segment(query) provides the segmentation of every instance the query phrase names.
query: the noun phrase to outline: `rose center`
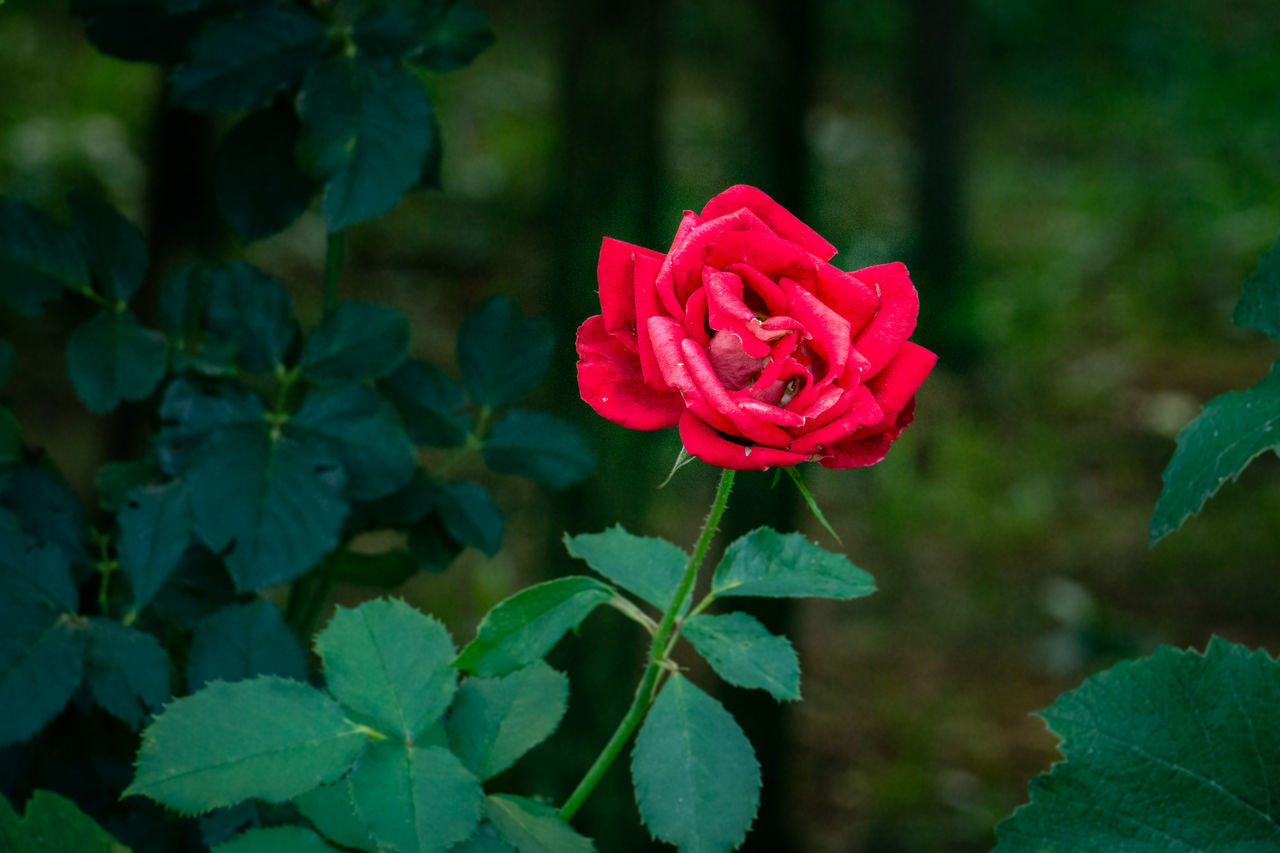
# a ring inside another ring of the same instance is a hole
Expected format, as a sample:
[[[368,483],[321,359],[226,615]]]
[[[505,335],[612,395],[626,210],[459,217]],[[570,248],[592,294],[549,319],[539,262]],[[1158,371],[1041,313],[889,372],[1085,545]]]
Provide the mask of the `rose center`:
[[[744,352],[741,338],[735,333],[727,331],[718,331],[712,337],[706,351],[712,368],[726,389],[733,391],[740,390],[749,386],[758,378],[765,362],[765,358],[751,357]]]

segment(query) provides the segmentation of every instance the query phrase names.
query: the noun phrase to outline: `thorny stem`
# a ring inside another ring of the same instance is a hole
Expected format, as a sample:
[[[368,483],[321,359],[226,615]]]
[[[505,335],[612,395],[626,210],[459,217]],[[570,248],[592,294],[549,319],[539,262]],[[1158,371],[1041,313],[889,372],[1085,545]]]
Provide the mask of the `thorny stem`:
[[[677,591],[653,634],[647,665],[630,707],[605,746],[560,810],[560,816],[567,821],[574,816],[622,750],[643,719],[654,699],[660,684],[660,677],[667,669],[668,640],[672,638],[677,616],[694,587],[698,573],[728,502],[735,471],[724,468],[715,497]]]

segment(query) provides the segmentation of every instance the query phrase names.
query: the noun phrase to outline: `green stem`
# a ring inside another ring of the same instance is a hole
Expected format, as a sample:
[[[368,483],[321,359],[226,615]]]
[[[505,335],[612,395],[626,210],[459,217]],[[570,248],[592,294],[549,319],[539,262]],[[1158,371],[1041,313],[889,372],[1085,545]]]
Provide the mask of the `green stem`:
[[[735,471],[724,468],[715,497],[677,591],[658,625],[651,642],[647,665],[630,707],[605,746],[560,810],[560,816],[567,821],[572,819],[622,750],[643,719],[656,695],[668,648],[668,640],[672,635],[678,614],[695,585],[698,573],[728,502]]]
[[[338,303],[338,294],[341,272],[345,255],[345,231],[327,232],[326,239],[326,253],[324,275],[324,295],[323,310],[324,316],[328,316],[336,307]]]

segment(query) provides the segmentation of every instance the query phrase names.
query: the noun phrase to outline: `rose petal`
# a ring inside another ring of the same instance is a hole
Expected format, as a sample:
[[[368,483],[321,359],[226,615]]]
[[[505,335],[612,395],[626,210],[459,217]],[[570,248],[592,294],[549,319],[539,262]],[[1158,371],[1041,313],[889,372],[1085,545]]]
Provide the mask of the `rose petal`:
[[[643,380],[638,356],[606,330],[606,322],[600,314],[587,319],[577,330],[576,345],[580,359],[576,367],[581,398],[600,415],[627,428],[649,430],[668,428],[676,424],[685,407],[679,393],[654,389]]]
[[[676,294],[673,266],[675,257],[686,250],[691,236],[699,221],[697,215],[691,211],[685,211],[670,248],[664,259],[655,284],[660,299],[671,315],[678,317],[682,306],[688,297],[688,293]]]
[[[655,290],[654,282],[661,265],[657,259],[633,253],[633,270],[634,302],[638,318],[650,318],[661,315],[658,296]],[[645,381],[656,387],[662,387],[661,373],[653,356],[651,345],[648,339],[646,323],[637,323],[635,327],[636,331],[637,349]]]
[[[674,245],[668,256],[668,264],[674,296],[678,303],[684,303],[691,291],[702,285],[701,268],[710,254],[710,248],[729,234],[751,234],[753,239],[766,239],[779,240],[757,216],[748,210],[741,210],[736,213],[707,222],[700,222],[678,246]],[[723,268],[725,264],[710,264],[717,268]]]
[[[875,428],[858,431],[846,441],[840,443],[829,449],[829,455],[818,460],[824,467],[835,469],[869,466],[881,462],[893,443],[913,420],[915,402],[913,397],[891,423]]]
[[[826,360],[828,375],[815,377],[817,384],[821,385],[844,374],[851,350],[851,332],[849,322],[822,303],[810,292],[788,278],[780,280],[781,287],[791,301],[790,315],[804,326],[811,341],[810,346]]]
[[[634,344],[636,328],[634,257],[638,255],[655,258],[660,261],[664,256],[660,253],[625,242],[606,237],[602,241],[597,268],[597,276],[604,327],[613,335],[621,334]]]
[[[902,263],[891,263],[866,268],[852,273],[856,278],[879,289],[880,305],[875,317],[854,337],[854,348],[866,358],[873,374],[882,369],[910,336],[915,327],[919,306],[917,293],[908,276],[907,268]]]
[[[704,263],[715,268],[726,269],[735,264],[742,264],[757,269],[766,277],[776,281],[784,277],[803,283],[816,282],[818,260],[798,245],[767,232],[739,230],[722,232],[707,249]]]
[[[792,437],[777,426],[759,421],[742,410],[738,395],[732,394],[723,387],[703,350],[687,338],[681,346],[685,364],[703,398],[732,423],[735,428],[732,432],[750,441],[769,446],[780,447],[790,443]]]
[[[855,332],[861,330],[875,315],[880,303],[874,287],[852,275],[826,263],[817,264],[817,278],[814,292],[820,301],[846,319]]]
[[[683,325],[688,336],[703,346],[709,345],[711,334],[708,328],[709,324],[708,313],[708,298],[705,288],[693,291],[685,305],[685,317]]]
[[[880,423],[885,417],[870,390],[864,385],[860,385],[851,392],[845,393],[849,400],[842,413],[835,419],[823,426],[809,431],[798,437],[792,442],[791,449],[808,455],[821,454],[829,447],[847,438],[859,429]]]
[[[682,443],[688,452],[711,465],[738,470],[765,470],[771,467],[783,467],[797,464],[808,459],[805,455],[771,447],[745,446],[730,441],[690,412],[686,412],[680,419],[679,426]]]
[[[688,369],[681,345],[688,340],[681,325],[670,318],[655,317],[649,319],[646,325],[665,383],[680,393],[686,408],[714,427],[729,432],[737,432],[734,424],[708,401]]]
[[[934,353],[908,340],[886,366],[867,382],[887,417],[895,415],[907,405],[936,363],[937,357]]]
[[[770,314],[781,314],[785,313],[788,303],[785,295],[775,281],[753,267],[741,262],[727,265],[724,270],[739,277],[745,286],[756,293],[764,303]]]
[[[837,249],[761,190],[747,185],[736,185],[713,197],[702,210],[700,218],[704,221],[731,213],[741,208],[749,209],[765,222],[774,233],[802,247],[807,251],[825,261],[836,254]]]
[[[743,290],[741,280],[735,275],[704,267],[703,272],[704,286],[701,292],[705,292],[708,302],[708,321],[713,329],[735,333],[741,341],[741,346],[745,353],[754,358],[762,358],[770,354],[771,346],[763,337],[760,321],[742,299]]]

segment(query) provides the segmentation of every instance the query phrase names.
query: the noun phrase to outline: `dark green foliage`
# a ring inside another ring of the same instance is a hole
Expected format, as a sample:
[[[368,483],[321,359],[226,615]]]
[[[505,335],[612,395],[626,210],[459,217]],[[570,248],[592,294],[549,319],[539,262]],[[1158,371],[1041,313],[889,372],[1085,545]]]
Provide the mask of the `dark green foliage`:
[[[0,796],[0,848],[9,853],[53,853],[57,851],[74,851],[78,853],[129,853],[128,849],[104,830],[70,800],[51,791],[37,790],[25,805],[23,813],[20,817],[5,797]]]
[[[348,384],[386,375],[398,367],[407,355],[410,333],[408,320],[403,314],[386,306],[360,302],[345,302],[340,304],[311,331],[302,350],[299,366],[303,379],[318,385],[335,385]]]
[[[286,624],[279,608],[266,599],[254,598],[250,602],[224,607],[196,624],[186,669],[187,690],[192,693],[212,681],[239,681],[261,675],[274,675],[305,682],[309,670],[304,649]]]
[[[220,142],[214,167],[214,185],[219,207],[241,240],[252,241],[277,233],[295,221],[307,207],[319,188],[319,184],[299,168],[294,154],[301,132],[300,123],[291,108],[280,103],[240,121]]]
[[[167,349],[164,339],[159,333],[143,327],[129,310],[103,310],[73,332],[67,345],[67,367],[74,389],[90,410],[101,413],[110,411],[124,401],[140,400],[150,395],[162,379],[165,371]]]
[[[585,560],[592,569],[661,610],[670,605],[690,557],[677,546],[663,539],[635,536],[616,525],[598,534],[565,535],[564,542],[570,555]]]
[[[1276,712],[1280,704],[1280,669],[1271,656],[1214,637],[1204,654],[1163,647],[1148,659],[1123,663],[1089,679],[1040,714],[1059,739],[1064,760],[1031,782],[1031,801],[998,827],[998,852],[1061,851],[1084,849],[1143,851],[1178,849],[1217,851],[1273,849],[1280,841],[1280,807],[1273,796],[1271,778],[1280,749]]]
[[[120,535],[117,547],[121,568],[129,578],[132,586],[135,607],[143,607],[160,588],[178,566],[194,535],[194,521],[186,486],[180,480],[157,486],[143,486],[129,490],[118,515]]]
[[[411,59],[435,71],[449,71],[461,68],[473,61],[475,57],[493,43],[494,37],[483,16],[470,0],[445,0],[434,5],[438,8],[443,7],[443,12],[425,30],[424,37]]]
[[[291,297],[278,281],[244,262],[233,261],[203,271],[204,304],[208,332],[235,343],[242,366],[251,371],[269,371],[282,363],[285,355],[297,332]]]
[[[712,594],[718,597],[741,596],[782,597],[822,597],[844,600],[868,595],[875,591],[874,581],[868,573],[854,566],[842,555],[831,553],[811,543],[800,534],[781,534],[769,528],[759,528],[730,544],[713,577]]]
[[[567,707],[569,692],[568,679],[541,660],[499,678],[472,677],[463,682],[450,710],[447,727],[450,747],[472,773],[484,781],[508,767],[534,746],[546,739],[557,727]]]
[[[309,393],[286,427],[287,434],[316,439],[341,463],[345,476],[344,494],[351,499],[366,501],[385,497],[405,485],[415,470],[415,450],[394,409],[376,393],[361,385],[349,385],[333,389],[321,389]]]
[[[589,853],[595,849],[591,841],[573,830],[552,807],[532,799],[504,794],[496,794],[485,798],[484,813],[496,831],[497,837],[511,846],[477,847],[479,853],[514,849],[523,853],[538,853],[554,851],[558,853]]]
[[[89,695],[96,704],[134,729],[140,728],[148,716],[171,696],[170,662],[168,655],[155,637],[111,619],[91,617],[87,625],[87,646],[84,677]]]
[[[491,556],[498,551],[503,537],[504,523],[501,513],[485,486],[472,482],[446,482],[438,486],[440,494],[437,500],[437,512],[448,534],[462,544],[474,547]]]
[[[688,620],[683,629],[683,633],[723,680],[740,687],[763,689],[779,700],[800,700],[800,668],[795,650],[787,639],[770,633],[758,620],[748,614],[735,612],[722,615],[699,614]]]
[[[470,425],[461,414],[467,399],[460,386],[439,368],[426,362],[410,360],[405,362],[385,379],[381,387],[387,397],[399,411],[412,439],[418,444],[441,447],[454,447],[464,443]]]
[[[495,297],[488,300],[466,317],[460,328],[457,349],[459,367],[463,383],[472,398],[485,406],[505,406],[519,402],[539,384],[548,366],[553,342],[550,325],[544,318],[522,318],[514,300],[504,297]]]
[[[105,202],[74,193],[67,199],[71,222],[98,292],[113,300],[128,301],[143,283],[148,267],[148,250],[141,231]]]
[[[1262,256],[1257,267],[1243,284],[1243,292],[1234,312],[1233,320],[1237,325],[1261,330],[1273,338],[1280,338],[1280,240],[1274,247]]]
[[[548,413],[518,409],[511,411],[496,423],[486,438],[482,451],[486,464],[495,472],[525,476],[547,489],[563,489],[582,481],[594,470],[595,457],[578,429],[568,422]]]
[[[64,289],[79,290],[89,287],[89,273],[72,230],[56,221],[47,214],[15,199],[0,197],[0,304],[27,316],[35,316],[41,313],[44,302],[60,295]]]

